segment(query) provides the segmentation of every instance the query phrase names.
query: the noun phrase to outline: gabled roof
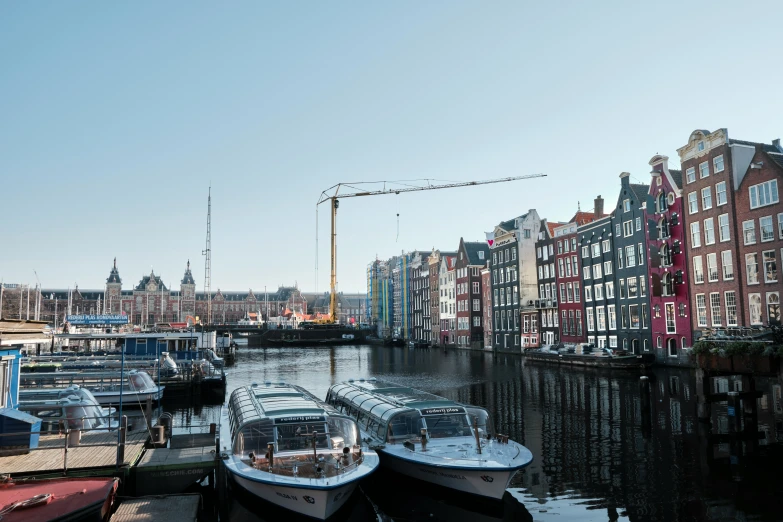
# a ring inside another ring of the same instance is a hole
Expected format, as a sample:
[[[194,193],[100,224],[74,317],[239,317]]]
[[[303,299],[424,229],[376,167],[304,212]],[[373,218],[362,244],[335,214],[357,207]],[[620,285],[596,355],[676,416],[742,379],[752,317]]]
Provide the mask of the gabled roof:
[[[680,170],[672,169],[668,169],[670,174],[677,186],[677,188],[682,188],[682,171]]]
[[[769,153],[780,153],[781,151],[777,149],[778,148],[771,144],[760,143],[741,140],[729,139],[730,144],[735,144],[751,146],[756,147],[756,148],[761,147],[762,151]]]
[[[768,152],[769,157],[779,166],[783,169],[783,153],[777,152]]]
[[[591,222],[596,219],[595,212],[590,212],[578,211],[572,218],[568,223],[575,223],[579,226]],[[604,214],[602,217],[607,216]]]
[[[554,230],[558,227],[566,224],[567,223],[557,222],[551,222],[547,221],[547,227],[550,237],[554,237]]]
[[[641,202],[645,201],[649,191],[649,185],[645,184],[629,184],[629,187],[639,200]]]
[[[160,276],[155,276],[153,271],[149,276],[144,276],[134,290],[142,291],[146,290],[146,286],[149,284],[151,279],[154,279],[155,283],[159,289],[164,291],[168,289],[162,281]]]
[[[489,248],[486,242],[464,242],[465,250],[468,257],[468,264],[472,266],[481,265],[485,265],[489,257]],[[479,258],[479,252],[483,252],[483,256]]]

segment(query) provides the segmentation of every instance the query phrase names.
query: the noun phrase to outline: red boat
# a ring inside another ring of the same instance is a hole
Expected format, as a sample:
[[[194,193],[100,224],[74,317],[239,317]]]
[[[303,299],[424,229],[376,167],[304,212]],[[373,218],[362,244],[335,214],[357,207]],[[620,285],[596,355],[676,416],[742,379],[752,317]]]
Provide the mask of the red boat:
[[[118,478],[72,478],[40,480],[20,480],[16,481],[6,478],[0,482],[0,517],[3,522],[40,522],[55,521],[104,522],[110,516],[118,484]]]

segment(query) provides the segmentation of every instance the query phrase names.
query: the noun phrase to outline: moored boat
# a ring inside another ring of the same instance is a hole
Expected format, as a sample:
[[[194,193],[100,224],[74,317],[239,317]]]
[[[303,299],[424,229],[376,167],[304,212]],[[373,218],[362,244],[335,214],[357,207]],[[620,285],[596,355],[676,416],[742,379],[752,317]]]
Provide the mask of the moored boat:
[[[300,387],[281,383],[264,383],[239,388],[232,393],[228,405],[228,413],[231,447],[227,449],[223,462],[230,478],[239,486],[251,494],[295,512],[319,519],[326,519],[337,511],[348,499],[360,480],[374,471],[379,463],[377,453],[362,447],[356,422],[349,416],[341,414]]]
[[[119,480],[115,478],[61,478],[57,479],[15,481],[8,478],[0,484],[0,518],[5,522],[33,522],[70,521],[98,522],[106,520],[111,512]]]
[[[618,369],[637,371],[643,371],[651,367],[655,361],[655,355],[650,353],[646,354],[617,354],[607,349],[599,353],[585,352],[579,353],[567,351],[555,351],[540,349],[531,349],[523,352],[528,360],[539,361],[548,363],[601,368]]]
[[[93,430],[118,428],[118,420],[111,420],[110,416],[114,413],[114,409],[105,409],[96,404],[94,400],[75,394],[55,398],[36,400],[20,400],[18,406],[19,410],[39,418],[42,422],[42,430],[47,431],[56,430],[62,422],[70,429]]]
[[[100,405],[118,404],[122,395],[123,404],[129,406],[144,406],[148,398],[157,401],[161,399],[165,387],[156,384],[146,371],[131,370],[123,373],[119,371],[99,372],[78,372],[20,373],[21,390],[40,390],[62,388],[77,385],[90,391]]]
[[[327,402],[339,411],[356,417],[364,438],[372,441],[370,446],[379,454],[382,464],[399,473],[452,489],[485,497],[501,499],[513,475],[532,461],[532,454],[527,448],[494,431],[489,413],[483,408],[458,403],[433,394],[383,381],[362,379],[333,385],[327,394]]]

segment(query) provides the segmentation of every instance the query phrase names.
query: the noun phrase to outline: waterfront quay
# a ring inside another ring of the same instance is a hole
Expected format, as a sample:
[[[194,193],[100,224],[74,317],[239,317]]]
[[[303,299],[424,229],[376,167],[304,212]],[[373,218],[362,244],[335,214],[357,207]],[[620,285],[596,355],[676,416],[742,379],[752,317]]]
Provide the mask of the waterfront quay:
[[[322,398],[333,383],[353,378],[375,377],[436,393],[455,400],[486,407],[493,416],[498,431],[527,446],[535,456],[532,464],[514,477],[502,502],[488,503],[452,495],[381,469],[364,483],[334,520],[398,520],[489,521],[493,520],[580,521],[665,521],[782,520],[779,471],[783,465],[783,408],[780,375],[745,377],[681,368],[653,368],[644,375],[628,371],[558,366],[530,361],[518,355],[470,351],[359,345],[316,349],[289,347],[239,350],[236,365],[226,369],[228,393],[240,386],[266,381],[296,383]],[[292,520],[291,515],[229,489],[223,515],[230,520],[250,521]],[[175,423],[207,424],[221,418],[220,406],[199,404],[173,410]],[[743,385],[754,388],[753,403],[745,398],[736,411],[749,420],[755,418],[753,438],[746,422],[737,425],[725,393]]]

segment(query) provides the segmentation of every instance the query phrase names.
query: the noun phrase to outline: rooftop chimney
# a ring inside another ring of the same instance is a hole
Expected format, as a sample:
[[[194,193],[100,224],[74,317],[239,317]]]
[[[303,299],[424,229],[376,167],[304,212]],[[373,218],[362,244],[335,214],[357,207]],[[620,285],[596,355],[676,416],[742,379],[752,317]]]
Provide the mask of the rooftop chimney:
[[[603,217],[604,213],[604,201],[600,194],[594,199],[594,211],[596,219]]]
[[[621,184],[624,188],[629,186],[629,181],[630,173],[628,172],[622,172],[619,177],[621,178]]]
[[[783,148],[781,147],[780,138],[772,140],[772,142],[773,146],[777,148],[777,150],[783,153]]]

